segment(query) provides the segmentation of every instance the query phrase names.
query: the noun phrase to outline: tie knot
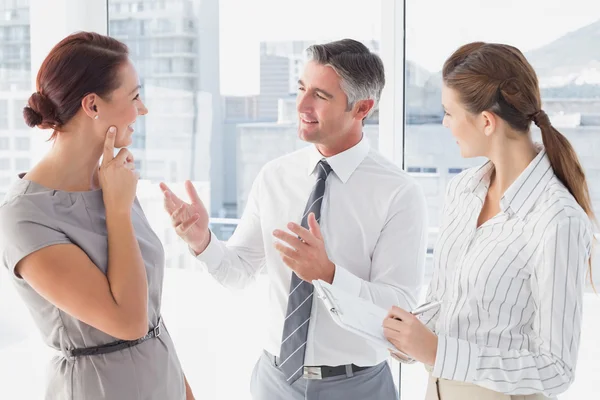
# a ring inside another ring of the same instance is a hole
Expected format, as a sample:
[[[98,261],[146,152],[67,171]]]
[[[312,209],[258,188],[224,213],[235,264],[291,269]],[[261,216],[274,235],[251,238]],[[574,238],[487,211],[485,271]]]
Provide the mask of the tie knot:
[[[326,180],[328,176],[332,170],[331,166],[325,160],[321,160],[317,165],[317,175],[318,179],[322,179]]]

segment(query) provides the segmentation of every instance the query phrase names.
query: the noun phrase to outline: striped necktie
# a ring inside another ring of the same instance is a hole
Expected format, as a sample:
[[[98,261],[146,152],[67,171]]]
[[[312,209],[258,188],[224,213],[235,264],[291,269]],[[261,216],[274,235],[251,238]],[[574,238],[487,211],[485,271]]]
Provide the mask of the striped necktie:
[[[284,373],[290,385],[303,375],[303,370],[309,323],[312,305],[313,287],[312,283],[304,281],[292,272],[286,317],[283,330],[279,366]],[[324,195],[326,180],[332,169],[326,161],[322,160],[317,164],[317,180],[308,200],[301,223],[302,227],[308,229],[308,216],[312,211],[319,223],[321,215],[321,206]]]

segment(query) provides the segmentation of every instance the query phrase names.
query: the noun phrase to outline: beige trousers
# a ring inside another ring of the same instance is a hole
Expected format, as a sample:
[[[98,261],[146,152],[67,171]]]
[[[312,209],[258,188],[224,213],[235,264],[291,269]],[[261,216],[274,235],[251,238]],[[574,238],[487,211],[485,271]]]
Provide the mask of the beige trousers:
[[[527,395],[508,395],[490,390],[470,383],[435,378],[430,375],[426,395],[426,400],[549,400],[549,398],[541,394]]]

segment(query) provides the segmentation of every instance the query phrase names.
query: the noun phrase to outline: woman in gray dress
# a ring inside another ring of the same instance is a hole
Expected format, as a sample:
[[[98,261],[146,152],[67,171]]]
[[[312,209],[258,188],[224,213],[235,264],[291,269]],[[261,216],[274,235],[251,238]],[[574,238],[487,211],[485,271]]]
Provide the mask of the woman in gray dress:
[[[28,125],[53,130],[54,145],[41,161],[14,184],[0,207],[0,255],[3,263],[8,268],[46,343],[58,351],[51,363],[46,399],[59,400],[103,399],[118,400],[176,400],[193,399],[169,334],[161,319],[161,298],[164,269],[164,253],[161,243],[152,230],[135,196],[138,178],[132,154],[125,148],[130,144],[135,118],[148,112],[139,96],[138,75],[129,59],[126,46],[117,40],[94,33],[81,32],[67,37],[54,47],[43,63],[37,77],[37,92],[33,94],[24,110],[24,117]],[[115,147],[122,149],[113,157]]]

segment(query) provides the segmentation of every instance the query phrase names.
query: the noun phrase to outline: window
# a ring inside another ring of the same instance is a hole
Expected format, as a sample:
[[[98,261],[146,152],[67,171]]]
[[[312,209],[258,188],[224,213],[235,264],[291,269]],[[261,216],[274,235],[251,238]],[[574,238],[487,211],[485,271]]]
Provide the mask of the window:
[[[135,40],[150,42],[151,52],[130,55],[144,84],[143,98],[150,111],[148,115],[139,119],[144,121],[143,135],[136,125],[133,139],[136,158],[141,160],[142,178],[154,181],[164,180],[185,198],[182,182],[186,179],[193,180],[213,219],[211,227],[218,239],[227,240],[235,228],[248,194],[247,190],[261,167],[282,152],[291,152],[297,148],[294,126],[281,126],[277,123],[278,99],[290,99],[289,84],[296,84],[303,67],[291,68],[303,55],[303,50],[314,41],[312,36],[319,36],[321,42],[344,37],[365,37],[380,41],[380,9],[378,0],[367,11],[347,6],[348,0],[308,0],[309,6],[320,6],[323,17],[309,35],[301,21],[290,23],[288,5],[270,1],[220,0],[218,10],[206,2],[201,14],[187,2],[160,2],[153,8],[145,1],[143,15],[127,14],[130,24],[143,18],[153,20],[152,28],[145,29]],[[165,245],[167,266],[163,299],[165,318],[172,321],[169,329],[174,338],[183,365],[197,398],[226,399],[249,399],[248,387],[251,371],[262,346],[259,326],[249,322],[262,315],[252,310],[262,305],[265,282],[261,280],[256,287],[233,295],[211,279],[199,278],[198,267],[172,230],[160,207],[155,210],[148,200],[139,197],[150,222]],[[188,332],[194,328],[183,316],[181,295],[193,282],[192,297],[186,295],[185,304],[222,304],[216,311],[224,314],[231,312],[232,297],[243,309],[246,338],[243,352],[226,345],[230,338],[223,331],[226,327],[207,331],[207,338],[219,351],[219,356],[207,346],[199,345]],[[220,122],[225,114],[222,98],[228,95],[243,97],[254,103],[259,95],[262,108],[256,111],[257,116],[243,116],[228,128]],[[260,70],[260,42],[285,42],[280,57],[287,61],[278,64],[267,61]],[[122,12],[113,8],[109,14],[110,34],[130,45],[135,38],[126,36],[116,22],[123,18]],[[378,124],[374,123],[365,128],[373,146],[377,147]],[[259,118],[270,128],[243,130],[241,123],[250,123]],[[251,21],[241,16],[254,14],[257,9],[266,11]],[[338,22],[339,6],[348,9],[342,22]],[[150,197],[157,196],[160,204],[160,189],[147,190]],[[194,347],[194,357],[189,357],[187,349]],[[239,32],[256,32],[256,38]],[[246,136],[239,142],[235,141],[238,135]],[[291,40],[306,35],[306,40]],[[205,37],[196,37],[200,30]],[[297,6],[306,4],[296,0]]]
[[[437,168],[435,167],[410,167],[410,166],[406,168],[406,171],[410,173],[415,173],[432,174],[436,174],[437,172]]]
[[[162,18],[156,20],[157,24],[157,27],[156,32],[159,33],[167,33],[174,32],[175,30],[175,22],[171,20],[170,20]]]
[[[30,139],[31,138],[25,137],[18,137],[16,138],[15,139],[15,146],[17,151],[29,151],[31,146]]]
[[[13,113],[14,117],[13,124],[13,129],[22,131],[26,130],[27,132],[30,128],[27,126],[23,117],[23,103],[27,102],[20,99],[13,101]]]
[[[518,10],[512,2],[491,3],[466,0],[422,2],[415,0],[407,0],[405,11],[406,53],[405,73],[405,142],[404,157],[408,172],[431,172],[428,168],[417,169],[411,166],[429,164],[432,170],[448,172],[435,176],[437,191],[426,193],[430,217],[430,235],[428,254],[435,246],[439,219],[431,217],[441,209],[449,180],[467,168],[482,164],[484,159],[463,159],[454,138],[442,124],[443,111],[441,105],[441,71],[444,60],[461,45],[473,41],[504,42],[515,46],[522,50],[538,74],[542,90],[543,106],[551,120],[573,145],[587,174],[594,209],[600,213],[600,180],[597,175],[600,165],[600,159],[597,155],[600,148],[600,122],[596,117],[600,86],[596,54],[600,54],[600,41],[598,40],[600,5],[586,0],[555,0],[551,5],[541,0],[520,3]],[[589,286],[585,295],[583,334],[575,383],[560,399],[574,399],[583,398],[596,391],[594,379],[600,372],[596,359],[600,356],[594,343],[600,332],[600,326],[594,322],[600,310],[600,301]],[[427,375],[421,366],[410,365],[403,368],[403,398],[424,398]],[[600,287],[600,253],[596,251],[594,264],[596,287]],[[431,35],[449,21],[453,23],[439,35]],[[430,279],[432,260],[427,260],[426,282]],[[539,130],[532,129],[534,140],[541,141]],[[538,13],[538,7],[543,7],[548,12]],[[492,19],[479,17],[483,15],[495,15]]]
[[[6,100],[0,100],[0,130],[3,130],[8,129],[8,101]]]
[[[16,166],[17,173],[18,172],[26,172],[29,170],[30,166],[30,159],[28,158],[18,158],[15,160]]]
[[[10,139],[6,137],[0,137],[0,150],[8,150],[10,147]]]
[[[10,167],[10,159],[5,157],[1,158],[0,159],[0,171],[5,171],[9,169]]]

